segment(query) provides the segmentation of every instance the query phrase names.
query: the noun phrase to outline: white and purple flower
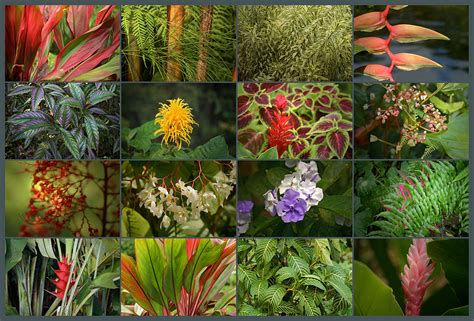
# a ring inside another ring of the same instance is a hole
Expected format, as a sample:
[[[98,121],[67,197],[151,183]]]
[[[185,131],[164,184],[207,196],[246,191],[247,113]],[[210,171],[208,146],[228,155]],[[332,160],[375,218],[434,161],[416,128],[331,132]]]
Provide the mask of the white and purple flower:
[[[252,216],[252,211],[254,204],[251,200],[244,200],[242,201],[238,201],[236,206],[237,212],[237,235],[239,235],[247,232]]]

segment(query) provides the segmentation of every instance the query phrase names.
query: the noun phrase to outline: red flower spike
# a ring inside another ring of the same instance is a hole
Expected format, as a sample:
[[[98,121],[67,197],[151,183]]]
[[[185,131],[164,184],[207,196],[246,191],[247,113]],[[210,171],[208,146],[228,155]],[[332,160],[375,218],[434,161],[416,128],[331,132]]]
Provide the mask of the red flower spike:
[[[59,270],[53,269],[53,272],[57,275],[57,279],[49,279],[56,287],[55,292],[48,292],[53,295],[60,299],[64,299],[66,287],[71,274],[76,271],[71,271],[71,263],[68,263],[68,258],[64,255],[58,263]],[[69,289],[76,283],[76,279],[71,279],[69,285]]]
[[[283,114],[275,113],[273,121],[271,126],[268,130],[267,137],[269,147],[277,147],[278,155],[280,158],[291,143],[291,141],[294,137],[290,130],[294,127],[289,122],[291,117]]]
[[[286,111],[287,104],[287,100],[285,96],[281,94],[278,94],[275,98],[274,102],[276,107],[279,108],[277,109],[283,112]]]

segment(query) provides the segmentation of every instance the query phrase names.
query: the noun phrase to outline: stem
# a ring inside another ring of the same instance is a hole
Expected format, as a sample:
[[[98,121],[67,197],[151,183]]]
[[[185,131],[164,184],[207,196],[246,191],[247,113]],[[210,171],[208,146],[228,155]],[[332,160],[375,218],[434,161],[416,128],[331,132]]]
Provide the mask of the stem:
[[[108,172],[108,165],[104,163],[103,162],[104,176],[104,181],[103,198],[102,219],[102,235],[104,236],[105,234],[107,218],[107,214],[108,194],[108,179],[109,181]]]

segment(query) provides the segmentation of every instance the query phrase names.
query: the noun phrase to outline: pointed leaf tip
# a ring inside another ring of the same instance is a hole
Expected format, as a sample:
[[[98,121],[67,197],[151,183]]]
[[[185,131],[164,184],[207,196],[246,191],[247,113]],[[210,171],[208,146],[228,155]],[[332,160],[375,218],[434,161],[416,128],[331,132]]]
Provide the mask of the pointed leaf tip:
[[[396,41],[400,43],[407,43],[426,40],[432,39],[441,40],[450,40],[447,36],[433,30],[423,27],[414,25],[406,24],[398,24],[400,25],[395,25],[391,27],[391,38]]]
[[[394,81],[392,75],[390,68],[386,66],[377,64],[370,64],[365,66],[364,66],[357,69],[355,71],[371,77],[380,81],[389,80],[393,82]]]
[[[386,17],[384,12],[380,12],[371,12],[364,14],[358,16],[354,18],[354,30],[359,31],[370,32],[381,29],[385,27]]]
[[[440,68],[443,66],[432,60],[422,56],[414,54],[408,53],[399,53],[392,56],[392,60],[396,67],[401,70],[409,71],[413,71],[422,68],[432,67],[435,68]]]

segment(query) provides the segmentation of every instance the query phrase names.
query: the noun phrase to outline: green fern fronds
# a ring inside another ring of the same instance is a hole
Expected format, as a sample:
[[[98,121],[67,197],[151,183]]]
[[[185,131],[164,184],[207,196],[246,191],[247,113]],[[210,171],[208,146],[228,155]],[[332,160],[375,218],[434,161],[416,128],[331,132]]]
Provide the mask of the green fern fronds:
[[[433,236],[437,235],[446,236],[456,236],[468,232],[469,198],[467,168],[465,163],[454,164],[447,161],[424,162],[420,169],[411,170],[407,175],[400,175],[399,181],[392,186],[392,191],[381,200],[386,210],[376,215],[376,221],[370,225],[377,230],[369,232],[369,236],[397,237],[406,236]]]

